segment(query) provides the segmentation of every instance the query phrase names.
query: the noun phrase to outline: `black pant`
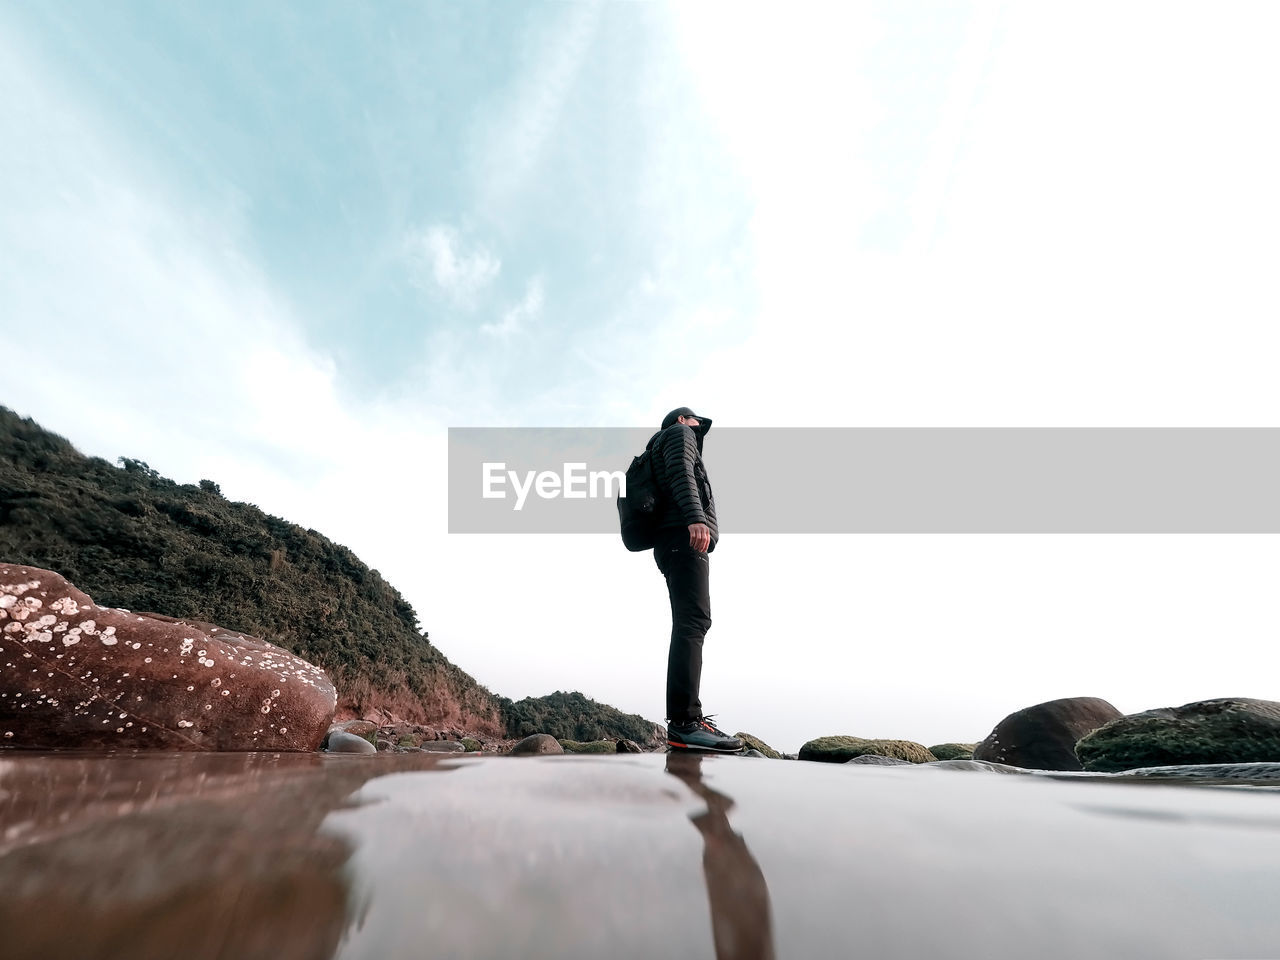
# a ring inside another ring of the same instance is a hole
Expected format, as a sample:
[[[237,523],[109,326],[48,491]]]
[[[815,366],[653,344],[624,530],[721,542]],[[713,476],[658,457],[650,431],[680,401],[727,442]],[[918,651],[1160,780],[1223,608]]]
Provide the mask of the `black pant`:
[[[666,702],[669,723],[682,723],[702,716],[702,706],[699,697],[703,641],[711,623],[709,589],[709,556],[690,547],[688,528],[683,527],[664,531],[654,551],[655,562],[666,579],[672,614],[672,626],[668,659]]]

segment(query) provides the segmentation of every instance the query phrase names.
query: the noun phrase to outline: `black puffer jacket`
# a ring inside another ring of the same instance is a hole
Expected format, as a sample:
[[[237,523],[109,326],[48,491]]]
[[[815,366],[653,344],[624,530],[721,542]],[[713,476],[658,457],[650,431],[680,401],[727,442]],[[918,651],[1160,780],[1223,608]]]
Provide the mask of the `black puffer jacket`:
[[[706,418],[695,428],[677,422],[653,435],[646,447],[654,451],[654,467],[659,485],[664,495],[659,502],[659,529],[684,528],[696,523],[706,524],[710,530],[710,553],[718,542],[718,528],[713,494],[701,455],[704,437],[712,422]]]

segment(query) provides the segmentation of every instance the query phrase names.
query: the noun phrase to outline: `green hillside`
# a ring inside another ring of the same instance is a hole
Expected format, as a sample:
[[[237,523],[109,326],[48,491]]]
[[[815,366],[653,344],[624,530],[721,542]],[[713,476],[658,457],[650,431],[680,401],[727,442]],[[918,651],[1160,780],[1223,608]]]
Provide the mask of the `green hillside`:
[[[556,692],[547,696],[524,699],[516,702],[504,701],[503,714],[510,736],[522,737],[535,733],[548,733],[560,740],[590,741],[622,737],[643,743],[653,737],[654,725],[637,715],[624,713],[611,706],[594,701],[578,692]]]
[[[369,569],[350,550],[309,529],[264,513],[253,505],[225,500],[214,481],[178,485],[137,460],[122,459],[117,467],[100,458],[85,458],[66,440],[0,406],[0,559],[55,570],[104,605],[209,621],[271,640],[326,669],[338,688],[341,708],[359,713],[376,706],[412,720],[455,724],[496,735],[502,731],[501,702],[430,644],[411,605],[374,570]]]
[[[227,501],[214,481],[180,485],[161,476],[143,461],[121,458],[119,466],[80,454],[69,441],[0,405],[0,560],[55,570],[104,605],[207,621],[268,639],[326,669],[339,691],[339,709],[360,714],[376,707],[410,721],[459,727],[496,736],[546,731],[565,738],[627,737],[643,740],[653,725],[577,694],[525,699],[515,704],[490,692],[431,646],[412,606],[374,570],[369,569],[347,548],[314,531],[267,514],[250,504]],[[554,724],[554,728],[529,728],[536,717]]]

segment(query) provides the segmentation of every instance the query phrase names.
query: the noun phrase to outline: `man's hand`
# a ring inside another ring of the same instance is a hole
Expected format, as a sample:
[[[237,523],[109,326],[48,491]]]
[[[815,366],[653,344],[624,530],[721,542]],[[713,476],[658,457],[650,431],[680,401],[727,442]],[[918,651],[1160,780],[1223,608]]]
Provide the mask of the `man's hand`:
[[[690,546],[699,552],[707,552],[710,545],[711,532],[708,526],[702,523],[689,524],[690,540]]]

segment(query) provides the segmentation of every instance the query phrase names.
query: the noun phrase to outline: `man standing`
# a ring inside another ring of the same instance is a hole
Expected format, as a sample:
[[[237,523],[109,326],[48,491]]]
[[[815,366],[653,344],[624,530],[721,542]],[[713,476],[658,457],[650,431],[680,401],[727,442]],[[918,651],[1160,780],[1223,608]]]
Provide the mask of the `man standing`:
[[[653,449],[654,468],[663,496],[659,498],[658,517],[659,536],[654,551],[655,562],[666,579],[672,614],[666,693],[669,746],[677,750],[742,751],[743,742],[720,731],[703,715],[699,694],[704,637],[711,625],[709,590],[709,553],[714,550],[718,537],[714,499],[701,454],[705,437],[711,426],[710,418],[696,416],[687,406],[671,411],[647,446]]]

